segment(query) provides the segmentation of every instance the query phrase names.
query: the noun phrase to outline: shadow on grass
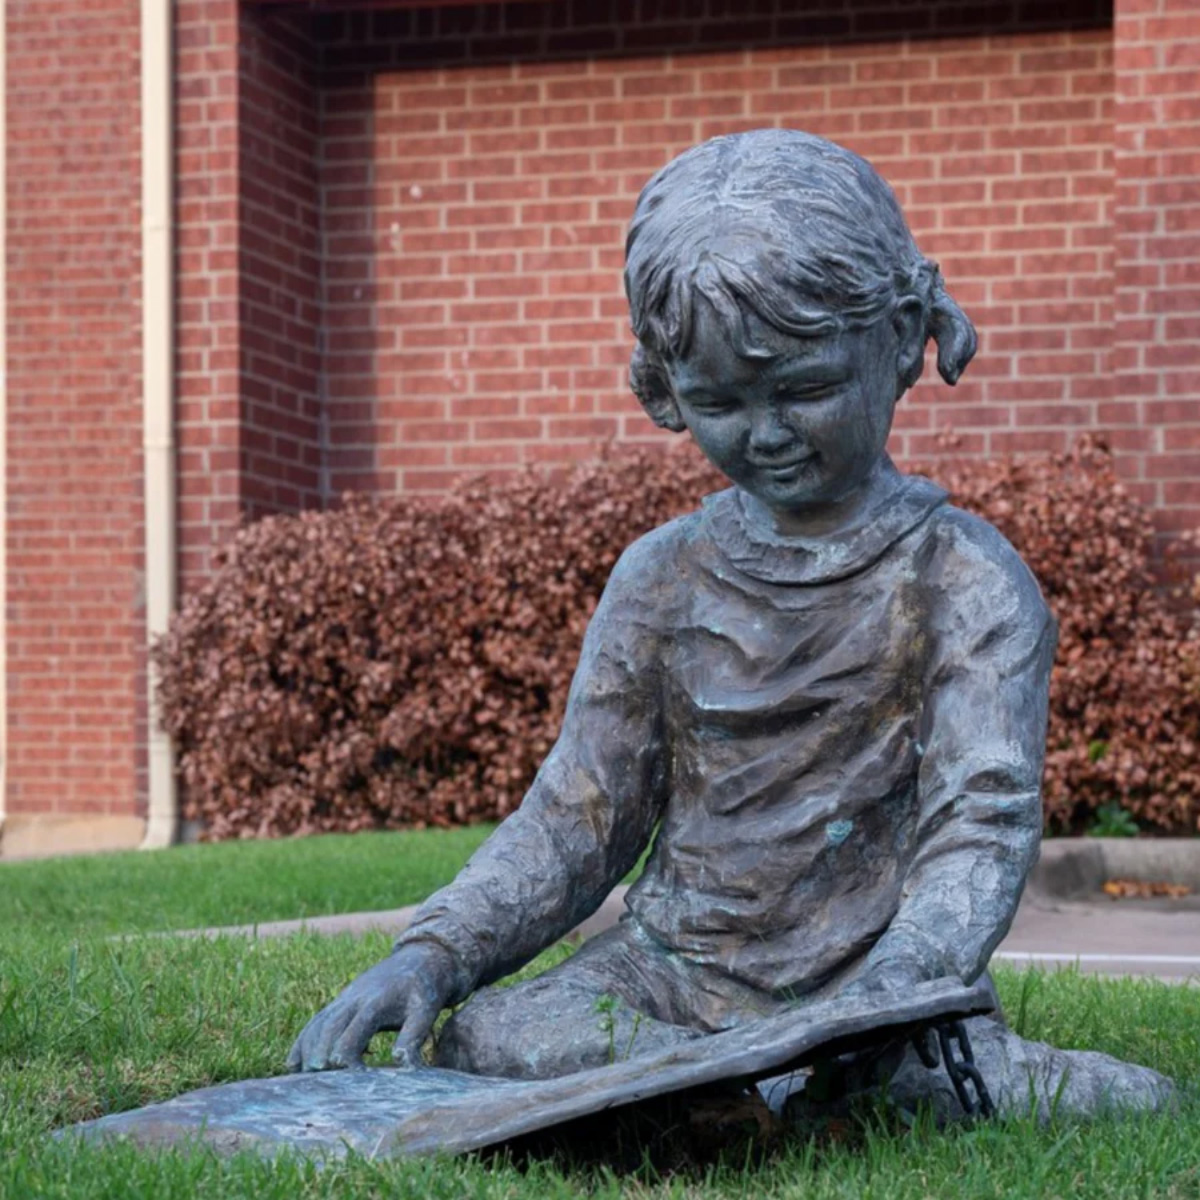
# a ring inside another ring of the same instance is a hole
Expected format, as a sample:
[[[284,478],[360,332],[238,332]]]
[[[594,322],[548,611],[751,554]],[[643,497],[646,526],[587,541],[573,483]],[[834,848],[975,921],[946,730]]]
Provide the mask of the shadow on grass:
[[[824,1149],[855,1152],[872,1136],[901,1137],[913,1128],[913,1122],[875,1098],[864,1098],[852,1106],[827,1115],[807,1116],[798,1122],[774,1116],[756,1090],[731,1086],[706,1088],[661,1097],[596,1114],[527,1135],[480,1153],[480,1160],[491,1167],[502,1164],[526,1171],[551,1165],[565,1175],[632,1177],[645,1182],[676,1178],[698,1181],[711,1177],[713,1172],[759,1170],[799,1152],[816,1164]],[[921,1116],[916,1126],[934,1131],[933,1121]]]

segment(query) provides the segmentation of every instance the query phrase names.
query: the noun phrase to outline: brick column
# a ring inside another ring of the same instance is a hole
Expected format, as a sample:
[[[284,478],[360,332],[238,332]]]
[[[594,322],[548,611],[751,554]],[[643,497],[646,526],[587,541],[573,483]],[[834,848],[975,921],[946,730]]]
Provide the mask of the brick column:
[[[317,108],[306,16],[240,5],[237,0],[178,0],[176,11],[177,79],[177,436],[179,447],[179,532],[181,593],[209,578],[214,551],[229,539],[240,518],[320,505],[319,348],[319,254]]]
[[[133,812],[137,767],[138,659],[143,618],[140,348],[140,162],[137,0],[9,0],[7,7],[7,411],[9,443],[7,549],[8,814],[4,852],[35,848],[41,827],[98,823],[95,842],[128,840],[140,831]]]
[[[213,551],[236,524],[239,510],[238,181],[238,0],[177,0],[175,11],[176,235],[176,436],[178,448],[178,551],[181,592],[208,576]]]
[[[142,485],[139,0],[10,0],[7,6],[8,176],[8,736],[6,855],[138,843],[145,806],[147,737]],[[209,577],[213,554],[243,516],[320,503],[317,160],[316,100],[304,14],[261,13],[232,0],[176,0],[175,12],[176,421],[179,479],[179,570],[184,592]]]
[[[243,7],[240,20],[238,67],[238,244],[240,440],[238,498],[240,512],[248,518],[322,505],[320,364],[321,266],[318,100],[315,51],[307,15]]]
[[[1117,0],[1114,27],[1116,80],[1115,137],[1116,200],[1115,217],[1115,405],[1145,430],[1147,442],[1139,463],[1137,488],[1155,509],[1163,531],[1200,527],[1200,9],[1195,0]]]

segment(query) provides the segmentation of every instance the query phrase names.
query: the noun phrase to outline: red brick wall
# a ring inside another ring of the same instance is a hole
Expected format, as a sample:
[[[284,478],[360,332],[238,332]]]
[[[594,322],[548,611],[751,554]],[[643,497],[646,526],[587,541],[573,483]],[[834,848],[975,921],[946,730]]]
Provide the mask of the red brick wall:
[[[240,459],[242,510],[248,518],[322,504],[322,467],[320,373],[320,304],[321,270],[318,117],[314,48],[305,22],[284,14],[248,9],[242,15],[239,84],[239,235],[241,387]]]
[[[125,815],[144,805],[146,740],[141,443],[139,20],[137,0],[82,5],[76,0],[10,0],[8,7],[8,406],[9,436],[8,614],[9,812]],[[224,542],[240,516],[319,503],[317,298],[319,285],[315,90],[288,20],[247,13],[240,33],[237,0],[180,0],[176,7],[177,408],[180,574],[185,589],[209,575],[212,549]]]
[[[240,518],[320,504],[321,487],[318,164],[317,97],[304,18],[238,4],[236,0],[179,0],[176,8],[177,428],[179,476],[179,575],[184,593],[210,576],[213,551],[227,541]]]
[[[9,0],[7,7],[8,77],[7,409],[8,431],[7,621],[8,805],[10,813],[125,813],[131,809],[137,764],[142,555],[140,340],[140,214],[138,12],[136,0]]]
[[[1160,522],[1167,529],[1200,528],[1200,7],[1192,0],[1118,0],[1115,25],[1117,81],[1115,132],[1117,185],[1116,232],[1117,246],[1115,384],[1111,418],[1135,426],[1146,445],[1140,489],[1145,500],[1159,507]]]
[[[626,389],[627,320],[620,279],[624,230],[639,187],[656,168],[695,141],[726,131],[772,124],[810,128],[866,154],[895,186],[925,252],[941,261],[952,288],[982,329],[981,354],[957,390],[925,382],[899,411],[896,449],[903,456],[929,456],[942,429],[954,428],[965,452],[985,454],[1063,446],[1079,429],[1126,423],[1100,408],[1110,394],[1113,275],[1112,46],[1105,5],[1043,6],[996,4],[981,10],[988,24],[956,3],[890,7],[844,0],[804,13],[782,0],[746,6],[713,2],[642,4],[632,21],[611,5],[517,5],[322,18],[328,346],[332,489],[438,489],[464,470],[592,455],[601,439],[656,437]],[[1141,450],[1141,433],[1119,428],[1119,444]]]
[[[212,552],[228,538],[241,508],[240,448],[241,391],[238,308],[238,0],[178,0],[175,6],[176,426],[178,477],[178,564],[180,585],[185,591],[210,576]]]
[[[177,407],[180,579],[185,592],[210,574],[212,553],[242,516],[319,504],[345,488],[438,490],[461,472],[592,455],[605,437],[657,438],[629,395],[620,247],[637,189],[657,166],[694,141],[725,130],[775,123],[810,128],[865,152],[896,185],[921,242],[982,328],[982,354],[957,390],[925,382],[901,409],[895,447],[904,456],[928,456],[938,431],[952,426],[970,454],[1060,446],[1082,428],[1103,428],[1122,450],[1122,470],[1168,526],[1200,523],[1200,84],[1200,19],[1193,0],[1118,0],[1115,21],[1103,0],[1044,6],[1000,0],[985,6],[881,0],[660,0],[494,5],[339,15],[218,0],[176,2]],[[137,806],[144,761],[140,345],[138,28],[136,0],[8,0],[9,810],[127,814]]]

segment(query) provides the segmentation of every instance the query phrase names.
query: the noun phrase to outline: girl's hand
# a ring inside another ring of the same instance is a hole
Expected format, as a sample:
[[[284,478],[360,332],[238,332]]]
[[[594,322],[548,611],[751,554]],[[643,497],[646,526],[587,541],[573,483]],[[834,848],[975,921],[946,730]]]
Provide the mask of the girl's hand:
[[[413,942],[401,946],[391,956],[357,977],[336,999],[310,1020],[288,1053],[287,1065],[290,1071],[312,1071],[359,1066],[366,1047],[378,1031],[398,1031],[392,1057],[401,1065],[414,1068],[422,1065],[420,1051],[436,1019],[454,993],[456,967],[448,952],[433,942]]]

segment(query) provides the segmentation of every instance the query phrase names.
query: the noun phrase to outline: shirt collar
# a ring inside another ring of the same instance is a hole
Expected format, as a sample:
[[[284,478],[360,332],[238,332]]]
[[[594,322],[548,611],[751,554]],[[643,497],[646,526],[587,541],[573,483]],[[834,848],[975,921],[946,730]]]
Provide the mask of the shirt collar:
[[[881,488],[879,498],[847,527],[823,537],[784,536],[764,527],[749,516],[741,490],[733,487],[704,499],[702,521],[721,552],[737,569],[758,580],[782,584],[824,584],[855,574],[875,563],[897,541],[920,524],[949,497],[947,491],[924,477],[903,475],[888,465],[892,486]]]

